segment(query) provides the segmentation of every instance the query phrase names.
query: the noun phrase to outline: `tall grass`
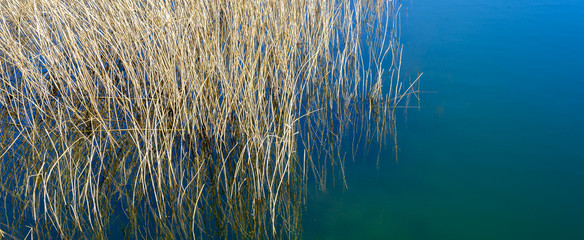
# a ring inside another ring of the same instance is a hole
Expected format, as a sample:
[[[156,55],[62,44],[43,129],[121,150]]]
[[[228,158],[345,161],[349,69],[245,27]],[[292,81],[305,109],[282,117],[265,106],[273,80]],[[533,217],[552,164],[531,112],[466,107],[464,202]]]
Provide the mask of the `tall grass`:
[[[344,133],[365,133],[360,139],[381,141],[389,134],[395,136],[395,112],[402,101],[416,95],[413,82],[405,85],[400,81],[402,48],[399,42],[399,3],[395,1],[335,0],[115,0],[0,0],[0,198],[3,204],[0,208],[0,234],[10,238],[107,238],[120,222],[125,224],[124,235],[134,238],[299,238],[301,233],[301,216],[307,176],[312,175],[324,188],[328,170],[343,176],[342,153],[338,146]]]

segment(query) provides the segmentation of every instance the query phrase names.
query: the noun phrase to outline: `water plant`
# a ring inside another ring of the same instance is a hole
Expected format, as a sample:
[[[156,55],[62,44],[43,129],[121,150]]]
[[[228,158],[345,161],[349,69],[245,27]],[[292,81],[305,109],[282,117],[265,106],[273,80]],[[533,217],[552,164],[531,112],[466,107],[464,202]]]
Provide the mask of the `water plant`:
[[[106,238],[124,222],[123,235],[133,238],[300,238],[300,219],[307,178],[312,175],[322,187],[326,187],[327,171],[343,175],[342,154],[338,144],[346,132],[359,133],[355,139],[383,141],[388,133],[395,136],[395,112],[403,98],[417,97],[415,83],[403,85],[400,79],[402,47],[399,42],[399,2],[384,0],[243,0],[0,0],[0,200],[0,226],[16,238]]]

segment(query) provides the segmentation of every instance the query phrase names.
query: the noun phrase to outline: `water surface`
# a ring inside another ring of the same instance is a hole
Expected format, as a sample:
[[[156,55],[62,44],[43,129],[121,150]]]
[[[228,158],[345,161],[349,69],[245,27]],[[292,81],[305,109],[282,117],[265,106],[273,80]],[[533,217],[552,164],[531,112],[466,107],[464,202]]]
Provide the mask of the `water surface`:
[[[405,73],[413,75],[423,70],[422,90],[437,92],[422,95],[421,111],[408,111],[407,120],[401,112],[399,124],[399,163],[395,164],[394,153],[389,149],[382,151],[380,168],[375,168],[375,154],[362,155],[346,166],[349,189],[331,188],[325,193],[310,194],[303,224],[305,239],[584,239],[584,154],[582,137],[584,133],[584,46],[584,1],[572,0],[473,0],[409,0],[403,2],[407,8],[402,17]]]

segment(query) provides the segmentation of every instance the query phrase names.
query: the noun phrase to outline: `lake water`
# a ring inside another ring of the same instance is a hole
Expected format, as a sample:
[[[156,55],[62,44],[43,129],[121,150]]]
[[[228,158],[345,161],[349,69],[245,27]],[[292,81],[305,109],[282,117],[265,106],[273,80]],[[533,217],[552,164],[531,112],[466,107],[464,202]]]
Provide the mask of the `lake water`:
[[[303,225],[305,239],[584,239],[584,72],[584,1],[576,0],[406,0],[402,18],[405,70],[411,76],[423,70],[422,90],[436,92],[422,94],[421,111],[409,110],[406,117],[401,113],[398,127],[399,163],[395,162],[391,149],[381,152],[381,165],[376,170],[374,153],[360,156],[354,163],[347,163],[348,191],[336,186],[326,192],[309,194]]]

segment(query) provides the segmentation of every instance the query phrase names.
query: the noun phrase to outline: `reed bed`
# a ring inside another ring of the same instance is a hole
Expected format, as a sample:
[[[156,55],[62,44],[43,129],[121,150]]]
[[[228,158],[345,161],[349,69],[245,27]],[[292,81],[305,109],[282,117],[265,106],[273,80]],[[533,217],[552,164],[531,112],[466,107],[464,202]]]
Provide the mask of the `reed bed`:
[[[0,238],[109,238],[114,230],[129,238],[223,238],[254,239],[275,238],[292,239],[301,237],[301,217],[307,181],[311,175],[323,189],[331,175],[343,177],[343,156],[339,143],[346,133],[355,136],[355,147],[361,141],[383,141],[387,135],[395,136],[395,112],[402,102],[418,96],[414,81],[405,85],[399,80],[402,48],[399,42],[399,5],[398,1],[332,0],[116,0],[0,0],[0,205]]]

